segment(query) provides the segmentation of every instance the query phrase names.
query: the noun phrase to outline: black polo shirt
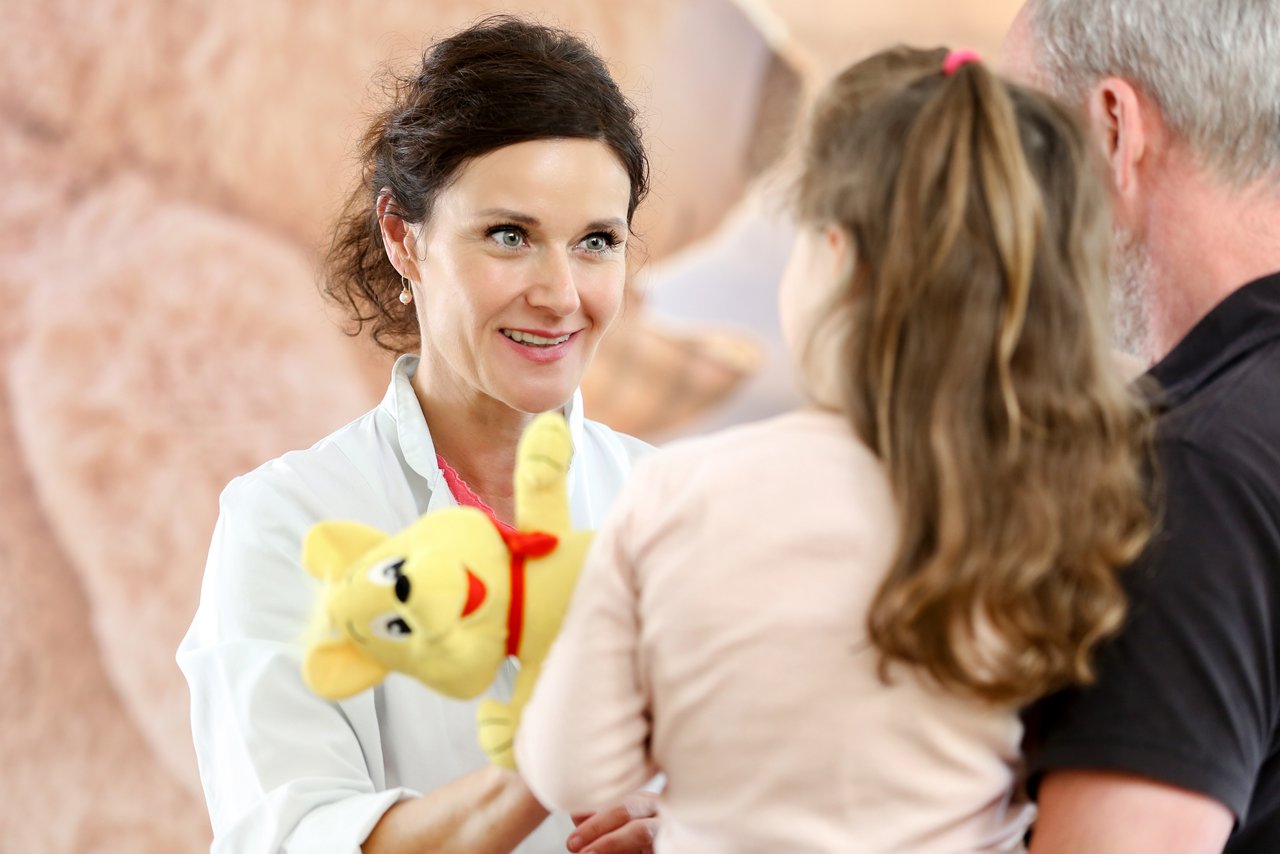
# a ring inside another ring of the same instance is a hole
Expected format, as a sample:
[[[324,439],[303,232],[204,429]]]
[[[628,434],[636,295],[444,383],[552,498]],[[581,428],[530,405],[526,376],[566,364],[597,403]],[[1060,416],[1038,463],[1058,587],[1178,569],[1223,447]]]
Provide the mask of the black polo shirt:
[[[1099,652],[1097,685],[1049,697],[1028,713],[1028,756],[1032,790],[1044,772],[1063,769],[1113,770],[1135,774],[1208,795],[1231,809],[1238,820],[1226,852],[1280,852],[1280,489],[1280,273],[1245,285],[1217,306],[1150,372],[1162,388],[1156,452],[1162,509],[1160,529],[1142,558],[1124,574],[1130,597],[1130,617],[1121,635]]]

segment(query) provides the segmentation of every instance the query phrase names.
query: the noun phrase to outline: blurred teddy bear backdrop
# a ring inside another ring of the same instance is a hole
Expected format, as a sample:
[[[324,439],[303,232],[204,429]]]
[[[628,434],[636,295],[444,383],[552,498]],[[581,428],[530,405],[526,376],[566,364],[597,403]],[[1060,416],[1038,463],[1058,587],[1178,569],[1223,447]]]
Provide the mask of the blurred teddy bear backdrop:
[[[386,384],[390,357],[342,334],[340,319],[317,294],[317,266],[332,218],[356,174],[351,148],[376,100],[378,70],[412,63],[426,43],[495,10],[521,12],[590,36],[641,109],[654,167],[654,193],[636,219],[647,252],[624,321],[603,348],[583,388],[592,417],[654,440],[777,412],[797,402],[774,319],[774,294],[791,231],[760,179],[778,158],[809,90],[845,62],[891,41],[948,42],[992,50],[1017,3],[981,3],[962,13],[940,0],[903,0],[888,11],[870,2],[727,0],[553,0],[509,3],[392,0],[378,4],[177,0],[8,0],[0,88],[0,282],[6,302],[0,325],[0,626],[0,681],[9,692],[0,715],[0,849],[47,852],[173,852],[206,850],[210,834],[190,743],[186,688],[172,658],[195,607],[219,490],[229,479],[288,449],[306,446],[375,404]]]

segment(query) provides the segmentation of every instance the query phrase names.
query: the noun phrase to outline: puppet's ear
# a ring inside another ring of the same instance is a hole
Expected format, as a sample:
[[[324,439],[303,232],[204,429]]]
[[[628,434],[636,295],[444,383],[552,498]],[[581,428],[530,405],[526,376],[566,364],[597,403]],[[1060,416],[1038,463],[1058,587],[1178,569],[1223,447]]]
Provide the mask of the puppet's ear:
[[[388,668],[367,656],[346,638],[333,638],[317,642],[308,649],[303,664],[303,677],[307,685],[315,694],[330,700],[346,699],[379,683],[389,672]]]
[[[326,521],[312,526],[304,539],[302,551],[302,562],[309,574],[323,581],[331,581],[339,579],[357,559],[387,539],[388,535],[376,529],[356,522],[338,521]]]

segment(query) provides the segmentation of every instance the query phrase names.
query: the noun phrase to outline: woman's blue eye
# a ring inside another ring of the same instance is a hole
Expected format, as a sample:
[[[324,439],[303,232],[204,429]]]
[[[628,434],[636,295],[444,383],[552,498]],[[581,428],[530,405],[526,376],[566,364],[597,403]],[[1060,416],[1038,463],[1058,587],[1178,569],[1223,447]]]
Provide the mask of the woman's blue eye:
[[[523,237],[520,232],[512,229],[503,229],[495,232],[495,235],[501,244],[507,248],[519,248],[523,242]]]
[[[587,236],[583,242],[584,247],[590,252],[597,253],[602,253],[618,245],[620,241],[611,234],[599,233]]]

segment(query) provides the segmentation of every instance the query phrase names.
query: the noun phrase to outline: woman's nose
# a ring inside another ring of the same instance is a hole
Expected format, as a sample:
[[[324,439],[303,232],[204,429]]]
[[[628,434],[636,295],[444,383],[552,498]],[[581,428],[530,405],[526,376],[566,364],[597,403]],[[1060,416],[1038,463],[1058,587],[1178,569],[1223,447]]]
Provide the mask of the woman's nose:
[[[547,311],[558,317],[568,316],[577,311],[580,305],[580,300],[570,260],[566,252],[548,252],[537,267],[535,280],[525,296],[530,305]]]

